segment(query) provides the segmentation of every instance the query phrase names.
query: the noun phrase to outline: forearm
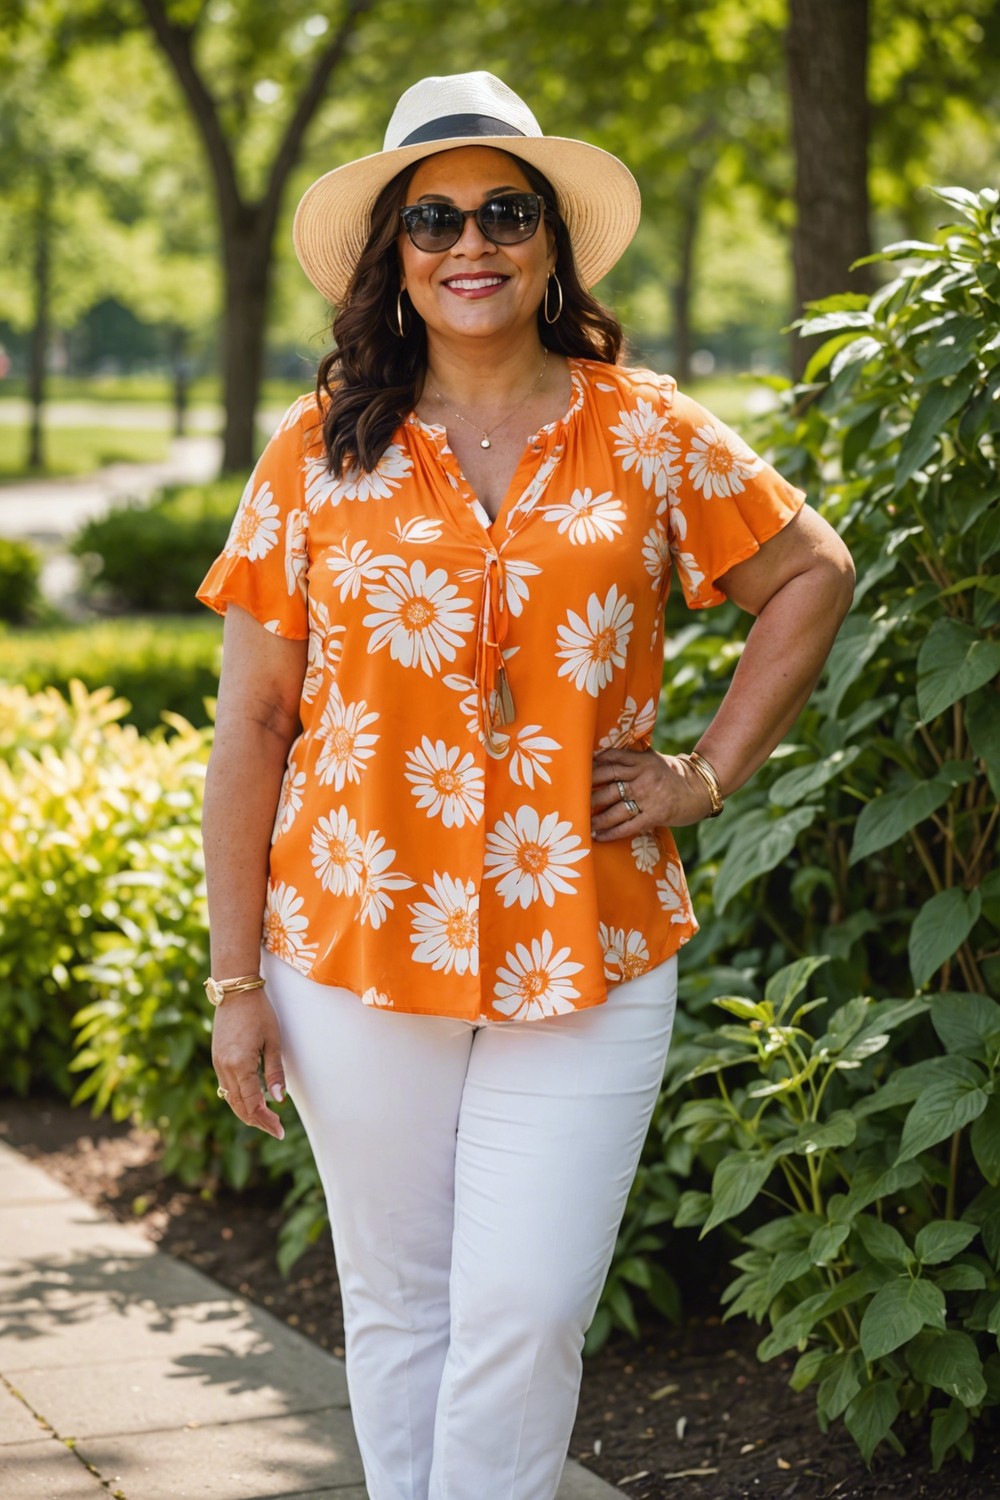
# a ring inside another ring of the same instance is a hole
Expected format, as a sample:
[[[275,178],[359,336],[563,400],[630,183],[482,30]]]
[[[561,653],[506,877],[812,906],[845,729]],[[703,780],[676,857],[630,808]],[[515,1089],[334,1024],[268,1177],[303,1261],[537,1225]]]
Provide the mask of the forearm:
[[[202,822],[209,911],[212,971],[216,978],[236,977],[258,971],[262,922],[265,901],[270,840],[288,749],[287,739],[261,723],[246,719],[218,728],[207,774]]]
[[[715,767],[725,797],[744,784],[767,759],[796,719],[811,694],[851,601],[854,582],[840,568],[820,566],[793,577],[762,608],[751,630],[731,684],[715,716],[696,747]]]

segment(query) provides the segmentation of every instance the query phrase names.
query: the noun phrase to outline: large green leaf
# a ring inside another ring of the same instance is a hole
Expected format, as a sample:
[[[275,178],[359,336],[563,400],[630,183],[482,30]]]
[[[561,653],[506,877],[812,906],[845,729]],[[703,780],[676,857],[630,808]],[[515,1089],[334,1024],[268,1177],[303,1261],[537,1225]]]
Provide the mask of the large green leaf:
[[[832,1360],[832,1368],[824,1376],[817,1392],[817,1407],[826,1419],[831,1421],[841,1416],[861,1388],[865,1375],[865,1364],[864,1357],[858,1348],[847,1351],[840,1351]]]
[[[901,444],[893,485],[898,492],[938,448],[942,430],[955,413],[967,402],[975,383],[976,376],[974,372],[956,378],[951,385],[933,385],[921,400]]]
[[[978,1232],[978,1227],[966,1221],[933,1220],[922,1227],[917,1234],[914,1247],[917,1258],[925,1265],[938,1265],[950,1260],[967,1248]]]
[[[816,805],[799,808],[776,819],[763,810],[757,809],[741,818],[717,876],[714,891],[716,910],[721,914],[730,900],[749,883],[782,863],[791,852],[799,835],[813,824],[820,812]]]
[[[943,1077],[926,1086],[912,1106],[904,1122],[898,1161],[903,1162],[947,1138],[979,1116],[985,1108],[989,1097],[984,1087],[965,1080]]]
[[[868,1255],[880,1263],[892,1266],[900,1270],[906,1270],[914,1263],[914,1255],[899,1232],[894,1227],[871,1215],[859,1215],[853,1226],[860,1238]]]
[[[953,703],[982,687],[1000,672],[1000,641],[981,639],[970,626],[951,618],[939,618],[934,622],[919,652],[917,662],[917,691],[918,709],[922,721],[929,722]]]
[[[812,795],[844,772],[861,754],[861,746],[851,746],[837,750],[819,760],[785,773],[776,780],[770,789],[769,798],[772,805],[784,808],[790,808]]]
[[[968,1409],[959,1401],[954,1398],[948,1407],[935,1409],[931,1416],[931,1438],[932,1472],[938,1472],[952,1449],[967,1432],[969,1421]]]
[[[938,1331],[927,1330],[918,1335],[906,1352],[906,1359],[912,1373],[918,1381],[944,1391],[968,1407],[979,1405],[985,1397],[987,1388],[982,1365],[975,1342],[969,1334],[958,1330]]]
[[[909,961],[914,987],[920,990],[936,972],[963,944],[980,916],[983,901],[978,890],[967,892],[958,887],[937,893],[926,902],[914,920],[909,939]]]
[[[722,1159],[713,1175],[711,1192],[712,1209],[702,1231],[702,1236],[720,1223],[741,1213],[757,1196],[771,1172],[774,1163],[770,1156],[751,1155],[747,1152],[736,1152]]]
[[[870,1462],[876,1448],[889,1432],[900,1408],[895,1381],[879,1380],[863,1388],[854,1398],[844,1414],[844,1422],[867,1463]]]
[[[918,356],[922,383],[947,379],[963,370],[975,356],[976,345],[983,332],[982,317],[960,314],[956,314],[944,319],[935,331],[934,339],[924,343]]]
[[[825,956],[811,956],[796,961],[784,967],[771,976],[767,982],[765,990],[765,999],[774,1006],[779,1018],[783,1017],[789,1006],[805,988],[809,980],[816,971],[829,961]]]
[[[882,848],[895,842],[947,802],[955,787],[962,785],[974,778],[975,770],[971,762],[948,762],[929,780],[918,781],[911,779],[908,785],[882,794],[864,806],[857,819],[849,862],[855,863]]]
[[[938,1036],[947,1053],[979,1058],[985,1057],[987,1038],[1000,1033],[1000,1004],[986,995],[960,992],[942,992],[933,996],[930,1007],[931,1021]]]
[[[930,1281],[902,1275],[877,1291],[865,1311],[860,1328],[860,1343],[866,1359],[871,1362],[891,1352],[906,1343],[927,1326],[943,1329],[945,1325],[945,1298],[939,1288]]]

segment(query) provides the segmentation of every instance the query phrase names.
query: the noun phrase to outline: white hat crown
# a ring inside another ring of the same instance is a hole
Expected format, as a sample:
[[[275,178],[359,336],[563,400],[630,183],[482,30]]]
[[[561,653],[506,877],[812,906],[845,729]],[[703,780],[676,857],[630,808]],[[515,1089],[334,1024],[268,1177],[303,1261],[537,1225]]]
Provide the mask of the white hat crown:
[[[542,137],[541,127],[530,109],[503,81],[484,70],[462,74],[425,78],[410,87],[400,98],[386,129],[383,150],[392,150],[429,141],[476,135],[504,135]]]

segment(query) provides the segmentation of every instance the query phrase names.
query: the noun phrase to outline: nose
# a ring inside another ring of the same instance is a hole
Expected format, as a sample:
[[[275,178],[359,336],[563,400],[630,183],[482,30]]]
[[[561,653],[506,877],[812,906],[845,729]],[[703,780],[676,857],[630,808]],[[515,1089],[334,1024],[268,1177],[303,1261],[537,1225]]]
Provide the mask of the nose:
[[[497,246],[484,235],[474,215],[470,213],[464,220],[462,233],[450,252],[453,256],[476,260],[484,254],[496,253]]]

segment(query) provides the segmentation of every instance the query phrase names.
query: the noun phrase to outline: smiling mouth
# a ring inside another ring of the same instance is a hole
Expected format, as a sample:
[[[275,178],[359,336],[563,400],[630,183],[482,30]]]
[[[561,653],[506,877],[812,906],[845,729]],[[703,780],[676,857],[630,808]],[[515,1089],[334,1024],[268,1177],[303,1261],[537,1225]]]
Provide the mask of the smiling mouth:
[[[488,290],[502,286],[508,281],[509,277],[493,274],[486,275],[464,275],[447,278],[441,283],[450,290],[457,291],[479,291]]]

